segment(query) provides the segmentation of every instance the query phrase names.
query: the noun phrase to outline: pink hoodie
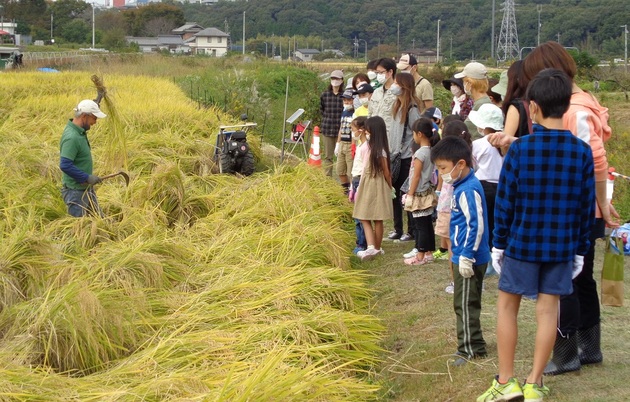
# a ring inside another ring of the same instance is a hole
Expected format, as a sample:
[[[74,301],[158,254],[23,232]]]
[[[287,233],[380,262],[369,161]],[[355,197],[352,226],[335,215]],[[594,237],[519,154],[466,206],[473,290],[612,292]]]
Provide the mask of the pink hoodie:
[[[608,172],[608,164],[604,147],[604,142],[610,138],[612,133],[608,121],[608,109],[600,105],[593,95],[587,92],[577,92],[572,95],[570,107],[563,117],[563,123],[565,128],[569,130],[576,136],[589,144],[592,150],[594,161],[595,181],[606,181]],[[597,217],[601,217],[601,211],[597,207],[596,214]]]

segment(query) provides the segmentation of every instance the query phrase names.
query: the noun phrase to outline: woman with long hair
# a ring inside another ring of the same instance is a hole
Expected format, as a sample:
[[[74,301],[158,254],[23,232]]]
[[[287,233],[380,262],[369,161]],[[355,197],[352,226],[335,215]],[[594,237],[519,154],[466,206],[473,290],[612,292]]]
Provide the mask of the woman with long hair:
[[[413,140],[412,128],[415,121],[421,117],[418,106],[420,102],[416,95],[414,77],[410,74],[402,73],[397,75],[390,91],[397,96],[391,111],[393,118],[388,135],[392,158],[400,157],[400,168],[398,176],[392,178],[395,191],[395,198],[392,202],[394,214],[394,230],[389,234],[389,238],[404,241],[413,240],[409,219],[407,225],[407,232],[403,233],[403,210],[401,202],[401,187],[405,181],[410,168],[413,154],[411,148]]]

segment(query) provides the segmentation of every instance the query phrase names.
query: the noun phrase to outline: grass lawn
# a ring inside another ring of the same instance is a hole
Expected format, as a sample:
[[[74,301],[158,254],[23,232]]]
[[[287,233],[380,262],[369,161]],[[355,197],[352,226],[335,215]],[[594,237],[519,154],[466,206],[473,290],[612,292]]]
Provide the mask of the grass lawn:
[[[385,256],[363,263],[353,256],[356,269],[364,269],[372,275],[371,284],[375,291],[372,307],[373,313],[382,319],[388,330],[382,345],[385,350],[382,363],[378,369],[378,377],[383,386],[381,400],[402,401],[471,401],[484,392],[497,372],[496,323],[497,277],[486,277],[482,309],[482,327],[489,354],[487,359],[472,361],[464,366],[454,368],[452,355],[457,349],[457,344],[452,297],[443,290],[450,281],[450,275],[446,259],[426,266],[412,267],[404,265],[401,255],[413,248],[413,242],[383,241]],[[630,340],[630,331],[625,323],[629,312],[628,301],[624,307],[602,307],[602,347],[605,361],[602,365],[584,367],[580,373],[544,378],[551,390],[550,401],[589,401],[630,400],[630,389],[624,385],[629,370],[630,352],[626,347]],[[523,299],[519,317],[519,338],[515,365],[516,375],[524,380],[531,366],[535,328],[535,301]],[[603,241],[598,241],[594,277],[600,278],[603,259]]]

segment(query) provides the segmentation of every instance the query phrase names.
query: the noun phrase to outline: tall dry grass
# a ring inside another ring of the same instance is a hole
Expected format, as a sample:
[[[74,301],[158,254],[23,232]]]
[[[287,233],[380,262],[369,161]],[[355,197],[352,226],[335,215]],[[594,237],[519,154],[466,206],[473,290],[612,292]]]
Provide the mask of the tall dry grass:
[[[377,319],[367,314],[369,293],[363,273],[350,269],[348,257],[350,211],[336,184],[308,166],[282,167],[244,179],[231,176],[209,175],[219,113],[199,111],[171,81],[145,77],[103,76],[112,104],[103,106],[109,117],[100,121],[89,133],[97,175],[127,170],[133,178],[128,188],[117,178],[103,183],[96,190],[106,218],[68,218],[59,192],[58,143],[67,119],[78,100],[96,96],[87,73],[21,73],[3,75],[0,96],[6,100],[0,108],[0,198],[0,400],[48,401],[55,400],[213,400],[222,401],[370,400],[377,390],[372,374],[382,329]]]

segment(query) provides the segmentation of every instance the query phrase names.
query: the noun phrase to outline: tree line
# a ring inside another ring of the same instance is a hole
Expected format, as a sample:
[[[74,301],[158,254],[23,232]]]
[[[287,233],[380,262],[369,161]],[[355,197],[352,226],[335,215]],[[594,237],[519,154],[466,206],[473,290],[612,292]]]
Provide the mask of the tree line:
[[[412,49],[436,49],[439,23],[441,56],[454,59],[490,58],[492,50],[492,11],[494,2],[494,27],[495,49],[501,30],[504,3],[500,0],[351,0],[290,0],[222,1],[207,5],[187,1],[182,3],[170,0],[160,3],[153,3],[133,9],[119,10],[115,9],[95,10],[95,24],[99,43],[111,47],[124,46],[124,36],[154,36],[167,33],[188,21],[207,27],[215,27],[229,32],[234,43],[242,43],[242,26],[245,19],[247,47],[269,55],[279,55],[281,47],[285,58],[291,48],[340,49],[347,54],[370,58]],[[616,0],[520,0],[516,2],[515,15],[520,47],[533,47],[540,41],[558,40],[561,44],[594,54],[608,57],[624,55],[623,25],[628,24],[625,2]],[[35,39],[55,38],[61,41],[77,43],[91,41],[92,5],[81,0],[59,0],[53,3],[42,0],[0,0],[4,19],[14,19],[18,24],[18,33],[30,34]],[[369,55],[363,55],[366,47]]]

